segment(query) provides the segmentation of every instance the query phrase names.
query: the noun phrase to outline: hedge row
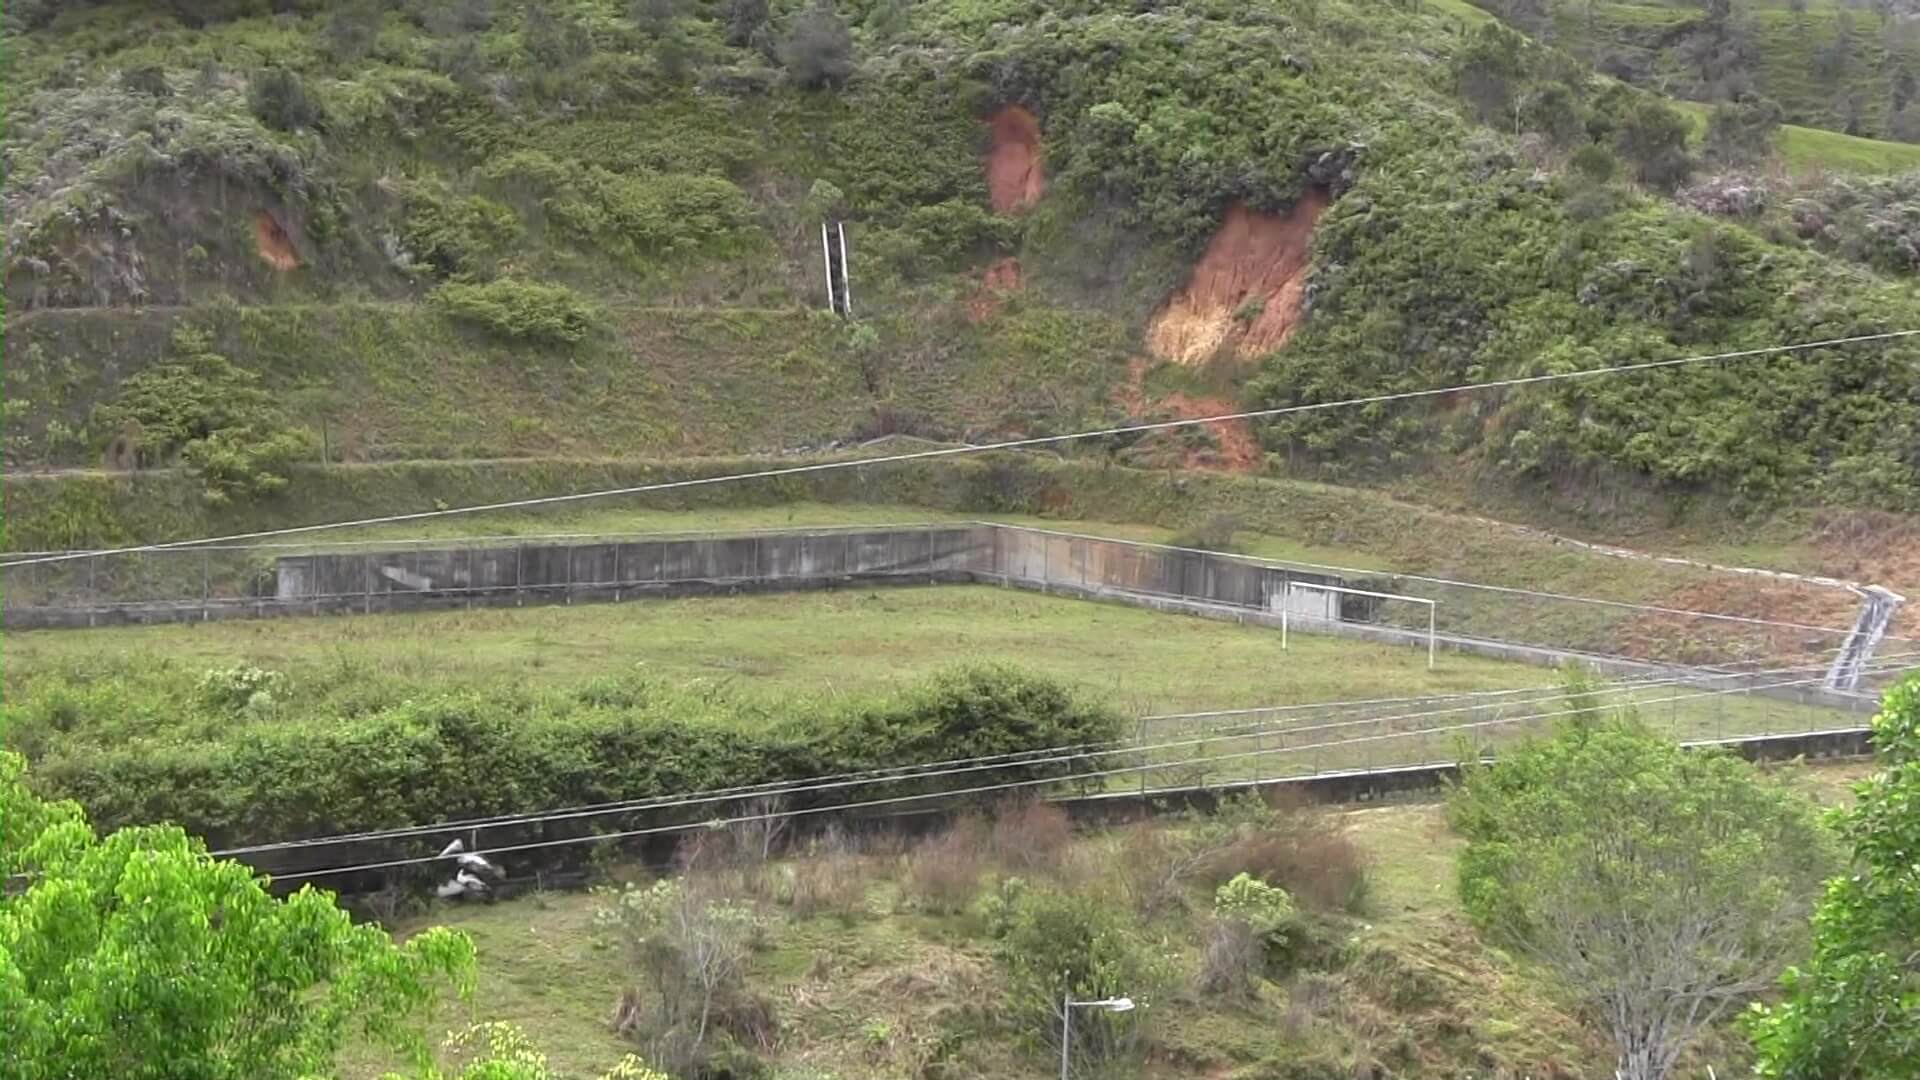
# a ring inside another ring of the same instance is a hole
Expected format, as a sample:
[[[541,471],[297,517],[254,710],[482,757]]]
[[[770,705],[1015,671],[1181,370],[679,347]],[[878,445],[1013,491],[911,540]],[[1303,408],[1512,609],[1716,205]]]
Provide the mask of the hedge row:
[[[683,700],[690,692],[650,686],[642,694],[583,692],[564,699],[519,699],[461,691],[438,692],[337,723],[255,727],[213,742],[157,740],[52,752],[33,765],[34,785],[46,796],[76,799],[100,829],[163,821],[177,823],[217,848],[713,789],[1109,739],[1120,730],[1117,714],[1077,702],[1061,685],[1007,668],[969,668],[948,672],[885,700],[836,708],[803,707],[803,712],[757,727],[719,725]],[[727,813],[709,804],[682,820],[703,820]],[[957,777],[959,783],[990,783],[995,770]],[[820,796],[846,802],[851,790]],[[576,832],[611,823],[587,821]],[[888,794],[914,788],[890,784]]]

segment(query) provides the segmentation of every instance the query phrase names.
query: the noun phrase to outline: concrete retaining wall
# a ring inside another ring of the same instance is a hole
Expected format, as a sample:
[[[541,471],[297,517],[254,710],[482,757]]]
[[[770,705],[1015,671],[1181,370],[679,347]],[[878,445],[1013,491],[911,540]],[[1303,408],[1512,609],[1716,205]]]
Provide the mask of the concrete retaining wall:
[[[1312,588],[1357,584],[1340,576],[1225,554],[987,523],[703,536],[374,549],[359,547],[278,556],[261,595],[229,596],[35,606],[7,594],[5,621],[8,630],[303,614],[366,613],[548,603],[618,602],[637,598],[802,590],[858,585],[980,582],[1278,627],[1283,606],[1300,629],[1397,645],[1424,646],[1425,631],[1381,623],[1380,600]],[[1674,672],[1670,666],[1536,645],[1440,633],[1435,640],[1440,649],[1544,666],[1579,663],[1611,676]],[[1870,696],[1804,688],[1769,688],[1757,692],[1804,703],[1872,711]]]

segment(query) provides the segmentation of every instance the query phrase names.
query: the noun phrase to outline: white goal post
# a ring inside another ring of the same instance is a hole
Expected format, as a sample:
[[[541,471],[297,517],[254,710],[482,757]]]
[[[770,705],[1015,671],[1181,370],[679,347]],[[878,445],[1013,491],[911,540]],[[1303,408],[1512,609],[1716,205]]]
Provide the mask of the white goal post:
[[[1428,598],[1350,588],[1288,579],[1286,583],[1281,610],[1282,649],[1287,649],[1293,596],[1296,588],[1328,593],[1355,595],[1423,604],[1428,608],[1428,670],[1434,670],[1437,650],[1436,617],[1437,601]],[[1340,621],[1336,615],[1331,621]]]

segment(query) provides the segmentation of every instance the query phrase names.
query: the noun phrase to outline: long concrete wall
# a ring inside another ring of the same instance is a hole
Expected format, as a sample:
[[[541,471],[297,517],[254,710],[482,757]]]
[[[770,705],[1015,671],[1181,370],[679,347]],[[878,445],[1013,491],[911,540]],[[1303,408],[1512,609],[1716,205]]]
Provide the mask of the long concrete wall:
[[[641,598],[816,589],[860,585],[980,582],[1278,627],[1284,616],[1310,631],[1411,646],[1428,644],[1426,630],[1382,622],[1378,599],[1326,591],[1355,584],[1339,576],[1245,557],[990,523],[963,523],[748,534],[377,548],[351,547],[277,556],[256,594],[118,601],[89,592],[86,603],[26,603],[9,590],[4,619],[9,630],[332,613],[368,613],[555,603],[618,602]],[[1616,676],[1673,671],[1669,666],[1541,645],[1441,633],[1434,642],[1440,649],[1546,666],[1578,663]],[[1809,687],[1760,691],[1806,703],[1870,711],[1870,697]]]
[[[750,536],[400,551],[323,553],[281,557],[276,566],[276,602],[290,610],[389,611],[484,605],[606,602],[727,592],[800,590],[850,584],[969,582],[991,573],[995,555],[993,535],[974,525],[956,527],[808,534],[763,534]]]

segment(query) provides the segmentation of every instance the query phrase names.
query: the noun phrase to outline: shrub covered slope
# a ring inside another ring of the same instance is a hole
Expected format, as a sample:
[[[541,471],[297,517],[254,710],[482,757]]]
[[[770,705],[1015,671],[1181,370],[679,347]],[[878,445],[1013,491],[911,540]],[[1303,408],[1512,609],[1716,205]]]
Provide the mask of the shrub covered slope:
[[[219,465],[210,494],[270,499],[288,453],[358,457],[757,450],[899,431],[940,436],[1039,431],[1178,410],[1210,381],[1266,405],[1920,326],[1920,303],[1897,261],[1841,262],[1790,230],[1758,234],[1684,211],[1662,196],[1694,169],[1687,119],[1575,58],[1452,11],[1376,3],[1170,3],[848,0],[831,9],[744,0],[468,0],[453,4],[236,0],[218,5],[20,4],[7,9],[14,92],[7,100],[8,460],[15,465],[93,464],[104,450]],[[1787,500],[1914,507],[1920,498],[1920,349],[1899,343],[1276,422],[1260,435],[1276,459],[1338,479],[1466,465],[1549,494],[1616,482],[1764,507]],[[1260,214],[1322,204],[1305,278],[1222,309],[1223,341],[1261,343],[1229,371],[1138,379],[1149,325],[1236,204]],[[168,445],[120,403],[137,370],[209,354],[258,374],[281,415]],[[855,324],[821,315],[818,238],[823,218],[852,222]],[[1037,119],[1036,151],[1004,198],[987,163],[999,111],[1017,104]],[[1715,150],[1767,145],[1764,116],[1721,126]]]

